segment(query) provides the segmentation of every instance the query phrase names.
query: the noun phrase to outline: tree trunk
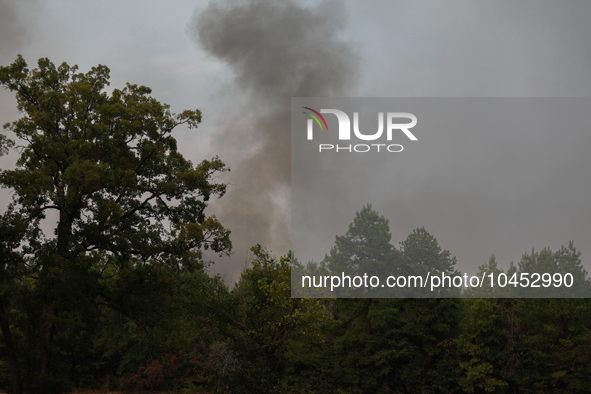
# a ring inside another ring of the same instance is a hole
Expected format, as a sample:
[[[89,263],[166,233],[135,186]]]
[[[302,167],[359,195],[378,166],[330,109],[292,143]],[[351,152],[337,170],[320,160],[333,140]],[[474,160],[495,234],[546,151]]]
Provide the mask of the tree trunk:
[[[4,302],[0,301],[0,326],[7,351],[8,359],[11,371],[13,394],[22,394],[22,385],[19,366],[14,345],[11,334],[8,319],[5,312]]]
[[[54,333],[55,329],[54,323],[50,321],[45,328],[43,335],[44,342],[41,350],[40,359],[40,386],[39,394],[49,394],[50,362],[50,348]]]
[[[50,371],[51,359],[51,345],[56,327],[53,320],[56,315],[55,305],[53,297],[46,297],[45,301],[47,309],[47,322],[43,334],[43,345],[41,346],[39,372],[39,394],[49,394]],[[57,254],[63,259],[67,261],[69,256],[69,239],[72,229],[72,222],[66,212],[65,196],[63,187],[58,184],[56,179],[56,188],[61,201],[64,201],[60,209],[60,217],[57,229]],[[50,282],[50,288],[49,293],[52,293],[54,285]]]

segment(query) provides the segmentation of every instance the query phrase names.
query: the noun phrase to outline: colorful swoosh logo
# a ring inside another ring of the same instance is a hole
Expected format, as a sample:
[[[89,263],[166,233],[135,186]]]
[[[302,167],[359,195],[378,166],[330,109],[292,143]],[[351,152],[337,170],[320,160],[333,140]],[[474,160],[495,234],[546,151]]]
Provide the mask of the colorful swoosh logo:
[[[306,112],[301,112],[308,115],[309,115],[318,123],[321,128],[322,131],[323,129],[323,127],[318,118],[319,116],[322,121],[326,127],[327,132],[328,131],[328,127],[326,122],[323,116],[317,111],[311,108],[307,107],[301,107],[303,108],[312,111],[314,114]],[[317,116],[313,115],[316,114]]]

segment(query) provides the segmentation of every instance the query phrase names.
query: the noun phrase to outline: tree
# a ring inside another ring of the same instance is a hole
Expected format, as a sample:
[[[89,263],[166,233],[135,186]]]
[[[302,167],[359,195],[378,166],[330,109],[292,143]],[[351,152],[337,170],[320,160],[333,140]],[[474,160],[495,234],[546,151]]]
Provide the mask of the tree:
[[[456,258],[447,250],[442,250],[438,243],[437,239],[423,227],[415,229],[401,244],[401,251],[404,258],[406,270],[408,274],[420,276],[426,278],[428,273],[432,275],[444,274],[453,277],[461,274],[455,270]],[[450,288],[448,282],[440,288],[429,295],[430,297],[435,295],[439,297],[458,297],[461,289],[453,286]],[[407,297],[420,297],[425,295],[424,291],[417,287],[411,288],[405,293]]]
[[[584,269],[580,258],[581,252],[576,249],[573,241],[570,241],[568,247],[563,246],[557,251],[553,253],[549,247],[545,248],[537,253],[533,248],[531,254],[524,254],[518,265],[518,275],[529,275],[537,287],[516,288],[516,293],[524,297],[564,297],[568,298],[573,297],[589,297],[591,293],[591,282],[587,275],[587,271]],[[534,275],[537,275],[534,280]]]
[[[493,253],[486,264],[478,266],[479,270],[476,275],[480,278],[486,275],[492,274],[495,279],[492,287],[490,281],[486,282],[480,287],[471,287],[465,290],[464,294],[466,297],[479,298],[493,298],[506,296],[508,292],[507,289],[499,286],[498,281],[499,275],[504,274],[506,275],[502,269],[498,268],[498,266],[495,255]]]
[[[74,317],[83,324],[97,318],[103,308],[113,308],[141,323],[141,314],[157,312],[141,299],[166,286],[166,281],[156,275],[157,267],[164,267],[167,274],[202,269],[202,249],[225,253],[230,251],[229,233],[214,216],[206,216],[204,211],[211,196],[223,196],[226,185],[212,181],[215,175],[228,170],[224,163],[216,157],[194,165],[182,156],[171,133],[180,124],[195,129],[202,119],[200,110],[186,110],[179,114],[172,114],[168,106],[154,99],[148,87],[129,84],[123,89],[114,89],[110,95],[104,90],[109,84],[109,69],[101,64],[85,74],[78,73],[78,68],[64,63],[57,67],[47,59],[40,59],[36,69],[30,70],[20,55],[13,64],[0,68],[0,84],[16,93],[17,105],[23,116],[16,121],[5,125],[22,143],[15,169],[1,171],[0,180],[1,186],[13,189],[13,204],[16,215],[37,226],[27,232],[32,233],[51,210],[58,213],[53,237],[39,237],[35,243],[22,243],[28,278],[35,278],[32,293],[41,308],[38,390],[42,393],[50,391],[52,353],[56,333]],[[14,145],[5,135],[0,140],[2,152]]]
[[[457,341],[460,360],[459,365],[463,373],[459,378],[459,383],[464,391],[470,393],[477,391],[494,392],[508,385],[502,378],[501,371],[503,364],[507,364],[512,348],[510,339],[507,335],[508,330],[503,307],[506,300],[492,299],[473,299],[468,301],[468,307],[461,323],[462,332]],[[489,262],[497,266],[492,256]]]
[[[21,374],[15,346],[7,312],[10,302],[18,288],[16,282],[22,277],[24,268],[22,256],[17,250],[23,237],[26,235],[29,228],[29,224],[21,216],[17,215],[9,208],[7,212],[0,217],[0,329],[3,337],[6,350],[11,371],[12,387],[13,393],[20,393],[22,390]],[[30,234],[36,234],[33,230]]]
[[[323,262],[332,274],[337,276],[348,275],[352,277],[356,275],[378,276],[384,280],[390,275],[397,275],[400,271],[400,254],[390,242],[391,236],[388,219],[373,209],[371,205],[367,204],[357,213],[344,236],[336,236],[335,243],[330,252],[325,258]],[[337,295],[342,296],[365,297],[378,295],[385,296],[392,295],[392,289],[378,287],[372,290],[366,285],[351,290],[344,287],[340,288]],[[383,289],[389,290],[385,295]]]
[[[216,357],[221,365],[212,373],[212,377],[217,380],[216,389],[225,393],[246,392],[269,393],[292,393],[296,390],[313,390],[313,381],[320,381],[323,375],[318,369],[318,365],[323,359],[322,347],[333,324],[330,309],[333,301],[308,298],[291,298],[291,253],[278,260],[258,244],[251,248],[253,255],[250,261],[251,267],[245,270],[232,293],[237,301],[236,308],[227,310],[233,317],[230,322],[233,328],[227,342],[218,344],[218,350]]]

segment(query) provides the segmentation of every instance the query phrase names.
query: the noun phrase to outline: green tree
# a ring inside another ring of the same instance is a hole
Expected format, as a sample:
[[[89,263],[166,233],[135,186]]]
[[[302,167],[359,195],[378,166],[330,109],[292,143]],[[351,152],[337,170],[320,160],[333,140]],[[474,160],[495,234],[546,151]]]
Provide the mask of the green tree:
[[[564,297],[568,298],[577,297],[591,297],[591,281],[588,277],[580,258],[581,252],[576,249],[574,242],[570,241],[568,247],[562,246],[558,251],[554,252],[548,247],[536,252],[533,248],[531,254],[524,254],[518,265],[518,278],[525,274],[536,287],[523,287],[517,286],[515,291],[523,297]]]
[[[571,393],[584,393],[590,391],[588,386],[591,373],[591,334],[589,330],[591,323],[591,303],[589,299],[540,299],[520,299],[522,306],[519,318],[520,330],[522,341],[521,369],[519,375],[520,391],[526,393],[552,392]]]
[[[12,305],[15,295],[19,290],[18,282],[23,278],[25,268],[22,251],[17,251],[23,238],[27,236],[34,236],[38,234],[23,217],[16,215],[10,207],[4,215],[0,216],[0,327],[3,338],[8,360],[10,367],[13,393],[18,393],[22,392],[21,372],[16,349],[15,342],[13,338],[8,311]]]
[[[505,366],[511,351],[511,341],[507,334],[508,330],[504,305],[508,303],[504,300],[494,299],[473,299],[467,301],[468,307],[461,323],[462,333],[459,337],[457,342],[459,353],[459,365],[461,372],[459,383],[464,391],[469,393],[480,392],[498,392],[508,385],[501,375],[501,369]]]
[[[510,293],[510,289],[500,287],[498,284],[498,279],[500,274],[504,274],[504,271],[498,267],[495,255],[493,254],[487,263],[480,266],[477,275],[480,279],[485,275],[485,281],[481,287],[471,287],[465,290],[464,294],[466,297],[479,298],[489,298],[506,296]],[[493,274],[494,281],[492,286],[488,275]]]
[[[223,253],[230,251],[229,232],[212,216],[204,215],[209,197],[224,195],[226,185],[213,182],[215,174],[226,171],[226,166],[217,158],[194,165],[182,156],[171,133],[179,124],[194,128],[201,122],[201,111],[189,110],[173,115],[168,106],[151,97],[149,88],[130,84],[109,94],[105,90],[109,83],[109,69],[101,64],[85,74],[64,63],[57,67],[47,59],[40,59],[36,69],[30,70],[20,55],[13,64],[0,68],[0,84],[16,93],[17,106],[23,117],[4,126],[14,134],[21,144],[16,169],[2,171],[0,178],[2,186],[12,189],[14,212],[31,224],[45,219],[48,211],[55,211],[58,217],[53,236],[37,239],[35,244],[27,244],[25,259],[28,269],[27,276],[35,279],[31,293],[42,311],[38,319],[39,346],[37,379],[29,389],[45,393],[50,392],[53,379],[50,367],[59,353],[54,340],[57,333],[75,324],[91,326],[105,307],[116,310],[139,322],[144,313],[156,313],[145,300],[166,285],[156,272],[172,273],[202,269],[202,249]],[[4,152],[12,143],[4,135],[0,141]]]
[[[456,258],[447,250],[442,250],[436,238],[423,227],[414,230],[404,241],[400,243],[407,274],[418,275],[425,279],[428,275],[439,275],[444,274],[450,277],[457,276],[461,274],[455,270]],[[449,282],[444,282],[439,289],[429,296],[450,297],[459,296],[461,289],[453,286],[449,288]],[[425,292],[418,288],[409,288],[405,293],[407,297],[421,297]]]
[[[223,364],[218,355],[223,346],[215,346],[224,342],[230,337],[231,327],[228,316],[234,313],[236,302],[219,276],[210,277],[205,271],[184,272],[172,281],[172,291],[159,294],[162,299],[149,300],[167,308],[161,308],[163,313],[144,320],[141,325],[131,318],[113,310],[107,310],[102,319],[101,329],[94,337],[96,351],[107,364],[116,366],[115,371],[110,371],[102,366],[95,368],[95,381],[110,382],[110,388],[137,391],[147,390],[186,391],[192,392],[209,388],[216,381],[218,364]],[[167,281],[170,275],[161,275]],[[105,383],[102,389],[108,389]],[[85,387],[93,387],[89,384]]]
[[[391,243],[391,235],[388,220],[373,209],[371,205],[367,204],[356,214],[346,233],[341,236],[336,236],[335,244],[325,258],[323,262],[332,274],[338,276],[347,275],[352,277],[356,275],[378,276],[381,280],[391,275],[398,275],[401,271],[400,260],[400,254]],[[358,288],[340,288],[337,296],[355,296],[364,297],[384,295],[383,291],[389,289],[379,287],[372,289],[364,285]],[[387,294],[392,295],[392,290]]]
[[[235,308],[227,310],[226,316],[233,315],[229,322],[232,328],[227,341],[216,344],[215,358],[219,361],[218,367],[211,373],[217,382],[215,388],[221,392],[291,393],[306,387],[311,389],[314,381],[320,381],[321,372],[316,368],[322,358],[322,346],[332,326],[332,319],[329,307],[333,301],[309,298],[291,298],[291,253],[277,260],[267,251],[259,245],[252,248],[253,256],[250,262],[252,266],[244,271],[232,294],[237,302]]]
[[[347,292],[346,296],[371,297],[375,298],[337,299],[335,313],[337,324],[333,333],[333,349],[330,355],[332,364],[331,373],[324,381],[331,381],[333,392],[365,393],[370,392],[448,392],[456,388],[453,339],[458,334],[460,299],[380,299],[379,296],[417,296],[422,294],[411,287],[396,289],[359,290]],[[342,271],[349,275],[378,275],[382,281],[388,276],[426,275],[428,271],[454,274],[455,260],[447,250],[441,250],[436,239],[423,228],[413,231],[402,245],[401,252],[392,246],[388,220],[367,205],[358,212],[345,235],[336,237],[335,245],[324,260],[333,275],[340,275]]]

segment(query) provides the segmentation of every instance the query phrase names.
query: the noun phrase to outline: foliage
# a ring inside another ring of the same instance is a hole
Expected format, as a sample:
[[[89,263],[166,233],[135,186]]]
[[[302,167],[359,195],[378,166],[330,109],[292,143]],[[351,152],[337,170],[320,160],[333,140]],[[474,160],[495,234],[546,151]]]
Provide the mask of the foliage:
[[[247,363],[240,366],[241,372],[235,378],[234,384],[225,388],[229,392],[235,390],[240,393],[239,386],[244,390],[256,390],[261,393],[266,392],[290,391],[296,383],[301,383],[303,379],[295,379],[285,372],[290,371],[303,375],[314,374],[314,366],[318,360],[301,349],[318,350],[326,339],[326,334],[331,328],[330,302],[317,299],[305,299],[291,298],[291,255],[286,256],[277,261],[259,245],[252,248],[253,257],[251,261],[252,267],[244,271],[233,293],[241,301],[238,308],[239,318],[242,322],[237,328],[233,346],[234,354]]]
[[[2,171],[0,178],[2,185],[13,190],[13,209],[15,214],[34,225],[22,242],[22,248],[11,248],[27,266],[26,276],[35,282],[21,282],[39,309],[39,316],[29,316],[29,323],[36,328],[38,337],[39,368],[28,380],[31,389],[48,392],[53,384],[72,372],[67,365],[58,374],[59,359],[66,360],[69,352],[78,352],[80,347],[67,350],[68,341],[60,343],[61,335],[72,330],[92,333],[105,308],[116,310],[142,325],[144,316],[161,313],[162,294],[169,292],[172,278],[179,273],[202,269],[202,249],[223,253],[230,250],[229,232],[213,216],[207,217],[204,212],[210,197],[224,195],[225,185],[212,182],[214,174],[228,170],[219,159],[206,160],[195,166],[178,152],[176,141],[171,134],[175,127],[185,124],[190,128],[196,127],[202,118],[198,110],[172,114],[167,106],[150,97],[150,88],[130,84],[107,95],[109,68],[99,65],[84,75],[65,63],[57,67],[47,59],[40,59],[36,69],[30,70],[20,55],[12,65],[0,68],[0,83],[16,94],[17,106],[23,117],[4,126],[22,143],[16,169]],[[37,226],[51,210],[58,215],[53,237],[43,238]],[[1,141],[3,152],[13,144],[4,136]],[[31,242],[33,233],[39,236]]]
[[[357,212],[345,235],[336,237],[335,243],[319,267],[325,267],[333,275],[363,276],[366,272],[386,278],[390,275],[397,275],[405,270],[401,265],[401,260],[400,252],[390,244],[391,238],[388,219],[376,212],[369,203]],[[353,288],[338,288],[337,297],[377,297],[386,295],[381,288],[371,289],[363,287]]]

